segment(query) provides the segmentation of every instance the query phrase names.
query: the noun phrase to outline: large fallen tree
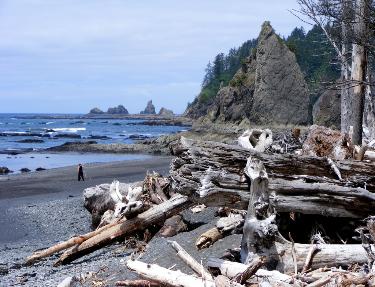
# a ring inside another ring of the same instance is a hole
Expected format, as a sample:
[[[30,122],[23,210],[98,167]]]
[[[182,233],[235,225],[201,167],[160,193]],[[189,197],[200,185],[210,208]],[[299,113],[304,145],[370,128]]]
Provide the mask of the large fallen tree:
[[[330,159],[287,154],[269,154],[248,150],[242,147],[213,142],[203,142],[182,138],[171,147],[172,153],[177,157],[172,161],[170,174],[173,188],[176,192],[187,195],[192,200],[212,206],[229,206],[235,208],[246,209],[250,196],[249,188],[250,184],[249,178],[245,175],[244,170],[249,156],[262,161],[269,175],[269,181],[270,201],[278,212],[298,212],[306,214],[317,214],[338,217],[363,218],[371,214],[375,207],[375,163],[349,160],[338,161],[334,163]],[[332,164],[340,171],[341,181],[338,177]]]

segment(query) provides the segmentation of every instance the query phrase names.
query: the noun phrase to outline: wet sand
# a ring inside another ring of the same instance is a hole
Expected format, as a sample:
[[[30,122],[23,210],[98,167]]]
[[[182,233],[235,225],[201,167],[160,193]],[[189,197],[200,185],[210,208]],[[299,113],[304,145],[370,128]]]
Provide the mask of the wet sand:
[[[43,194],[48,197],[53,193],[71,193],[71,195],[81,194],[84,188],[107,182],[111,182],[115,179],[124,182],[138,181],[143,179],[148,169],[150,171],[155,170],[164,174],[168,173],[171,157],[158,157],[156,156],[142,160],[111,162],[113,163],[101,163],[85,165],[84,170],[86,177],[84,182],[77,182],[77,167],[73,166],[53,169],[43,171],[5,176],[0,176],[0,200],[14,198],[37,195]]]

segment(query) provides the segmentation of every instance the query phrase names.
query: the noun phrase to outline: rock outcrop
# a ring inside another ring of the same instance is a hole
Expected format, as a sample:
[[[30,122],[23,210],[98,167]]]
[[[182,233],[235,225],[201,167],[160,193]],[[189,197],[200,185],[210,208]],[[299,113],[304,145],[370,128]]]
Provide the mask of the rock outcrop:
[[[303,75],[297,63],[295,55],[291,52],[283,41],[274,31],[269,22],[265,22],[259,35],[257,48],[245,62],[230,82],[229,86],[221,88],[213,101],[203,108],[199,100],[189,107],[185,114],[188,116],[195,118],[200,115],[195,114],[194,111],[198,111],[207,110],[207,115],[203,116],[213,122],[240,122],[247,119],[252,124],[307,124],[310,118],[309,111],[309,95],[308,88]]]
[[[0,167],[0,175],[5,175],[9,173],[10,173],[14,172],[8,169],[10,168],[5,167]]]
[[[170,117],[174,115],[173,111],[165,108],[163,107],[162,107],[159,112],[158,114],[159,116],[163,116]]]
[[[155,107],[152,102],[152,100],[151,100],[149,101],[148,102],[146,107],[143,112],[142,110],[140,113],[141,114],[156,114]]]
[[[104,112],[100,109],[96,107],[92,109],[91,109],[89,113],[92,114],[103,114]]]
[[[331,90],[327,90],[323,92],[315,103],[313,107],[312,113],[313,119],[313,123],[317,125],[335,128],[340,130],[340,124],[341,118],[340,120],[341,98],[340,91],[332,89]]]
[[[108,107],[107,114],[121,114],[125,115],[129,114],[128,110],[122,105],[118,105],[117,107],[109,108]]]

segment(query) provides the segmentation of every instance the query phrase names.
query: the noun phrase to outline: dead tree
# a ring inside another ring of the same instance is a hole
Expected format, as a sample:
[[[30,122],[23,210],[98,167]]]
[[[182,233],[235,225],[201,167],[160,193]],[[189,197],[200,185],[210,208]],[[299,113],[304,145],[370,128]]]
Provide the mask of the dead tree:
[[[352,60],[351,77],[353,85],[352,104],[352,111],[353,139],[352,137],[353,144],[362,145],[362,135],[363,115],[366,86],[365,84],[367,76],[367,50],[366,46],[368,34],[367,25],[369,11],[369,0],[357,0],[355,6],[355,14],[354,33],[359,39],[353,43],[352,54]]]
[[[362,145],[362,130],[366,87],[370,84],[368,80],[368,72],[366,69],[368,52],[372,46],[369,36],[370,32],[368,29],[369,24],[373,21],[370,11],[373,7],[372,0],[328,0],[324,1],[316,0],[297,0],[301,10],[295,12],[305,17],[321,28],[334,49],[341,66],[341,77],[339,85],[341,89],[341,131],[345,133],[349,133],[351,125],[353,128],[353,143],[357,145]],[[336,25],[341,25],[341,29],[335,29]]]

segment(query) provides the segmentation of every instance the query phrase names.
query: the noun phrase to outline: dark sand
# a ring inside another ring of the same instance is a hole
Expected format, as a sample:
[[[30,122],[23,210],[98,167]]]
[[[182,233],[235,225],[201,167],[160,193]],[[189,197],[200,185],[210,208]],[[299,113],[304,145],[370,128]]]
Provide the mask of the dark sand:
[[[14,198],[44,194],[48,197],[52,193],[62,193],[60,192],[70,193],[73,195],[80,195],[83,189],[92,186],[107,182],[111,182],[116,179],[122,182],[129,182],[141,180],[143,179],[147,170],[155,170],[163,174],[167,174],[169,169],[170,157],[155,157],[142,160],[92,164],[84,166],[84,171],[87,179],[83,182],[77,182],[77,167],[73,166],[53,169],[37,172],[5,176],[0,176],[0,200]]]
[[[48,247],[62,240],[69,239],[72,235],[82,234],[90,231],[91,215],[84,209],[82,194],[84,188],[104,183],[111,183],[115,178],[123,182],[131,182],[143,180],[147,171],[156,171],[165,175],[169,172],[170,157],[154,157],[143,160],[117,162],[86,165],[85,170],[88,179],[84,182],[77,182],[76,166],[48,170],[26,174],[11,175],[0,179],[0,286],[17,286],[21,284],[25,286],[54,286],[68,275],[95,270],[112,263],[111,250],[117,246],[115,244],[107,249],[100,250],[92,255],[96,259],[91,261],[84,259],[78,264],[73,264],[59,268],[52,268],[53,261],[57,258],[50,258],[31,267],[22,266],[25,257],[31,254],[34,250]]]

